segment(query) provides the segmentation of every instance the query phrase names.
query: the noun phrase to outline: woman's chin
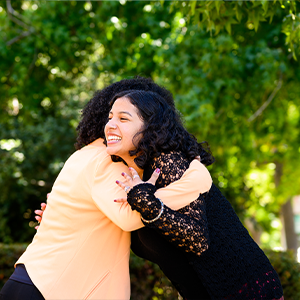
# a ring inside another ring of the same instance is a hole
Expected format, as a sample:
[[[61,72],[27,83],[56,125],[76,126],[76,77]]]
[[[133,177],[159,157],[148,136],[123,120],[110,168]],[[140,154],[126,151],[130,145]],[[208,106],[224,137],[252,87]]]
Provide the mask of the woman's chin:
[[[117,157],[123,159],[125,162],[125,159],[121,156],[120,155],[119,151],[114,151],[116,150],[109,147],[108,148],[107,146],[106,151],[108,155]]]
[[[107,154],[112,155],[117,155],[116,152],[117,151],[114,151],[111,147],[107,147],[106,150]]]

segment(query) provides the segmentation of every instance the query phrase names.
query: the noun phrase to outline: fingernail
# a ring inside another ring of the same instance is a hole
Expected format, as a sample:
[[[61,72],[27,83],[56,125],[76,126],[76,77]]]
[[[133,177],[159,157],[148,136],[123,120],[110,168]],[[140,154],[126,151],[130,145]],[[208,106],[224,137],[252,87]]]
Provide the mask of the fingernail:
[[[119,184],[119,181],[117,179],[116,183]]]
[[[158,167],[155,171],[156,173],[160,173],[160,169]]]
[[[134,168],[130,167],[129,166],[129,170],[132,170]]]
[[[123,176],[126,174],[123,172],[120,174]]]
[[[117,200],[114,200],[114,202],[117,202]]]

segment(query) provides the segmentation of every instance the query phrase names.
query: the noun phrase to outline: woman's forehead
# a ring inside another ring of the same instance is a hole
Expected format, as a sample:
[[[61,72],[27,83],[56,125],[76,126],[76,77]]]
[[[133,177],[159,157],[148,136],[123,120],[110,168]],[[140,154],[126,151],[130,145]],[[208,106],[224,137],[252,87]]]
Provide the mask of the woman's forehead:
[[[126,97],[119,97],[121,98],[117,98],[112,106],[111,111],[109,112],[114,113],[123,113],[133,112],[138,113],[138,110],[136,106],[131,103],[130,99],[129,99]]]

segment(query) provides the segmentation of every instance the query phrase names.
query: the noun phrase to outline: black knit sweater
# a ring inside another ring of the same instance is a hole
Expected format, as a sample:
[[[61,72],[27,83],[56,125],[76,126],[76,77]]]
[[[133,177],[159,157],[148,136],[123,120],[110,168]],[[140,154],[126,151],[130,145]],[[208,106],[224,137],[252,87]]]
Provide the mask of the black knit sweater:
[[[264,253],[253,240],[237,216],[232,207],[216,186],[212,185],[211,189],[189,205],[177,211],[172,210],[165,205],[163,213],[159,219],[152,223],[144,223],[147,227],[132,233],[132,250],[138,255],[158,264],[185,299],[252,300],[263,299],[268,300],[279,299],[284,294],[277,274]],[[161,168],[161,173],[155,187],[149,184],[141,184],[133,188],[128,195],[128,201],[133,209],[139,211],[144,218],[150,220],[157,216],[161,207],[159,200],[154,195],[156,188],[163,187],[180,178],[190,164],[180,153],[162,154],[152,165],[145,169],[144,180],[148,179],[156,168]]]

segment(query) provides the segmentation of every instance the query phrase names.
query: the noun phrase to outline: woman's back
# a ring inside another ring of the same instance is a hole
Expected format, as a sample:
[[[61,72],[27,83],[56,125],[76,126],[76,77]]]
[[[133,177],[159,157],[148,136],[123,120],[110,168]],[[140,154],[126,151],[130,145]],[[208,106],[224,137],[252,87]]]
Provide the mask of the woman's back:
[[[24,264],[32,281],[46,299],[97,299],[101,298],[110,299],[126,299],[130,298],[129,271],[128,263],[130,250],[130,233],[123,230],[109,219],[108,215],[112,218],[115,211],[120,211],[113,203],[113,191],[118,195],[123,195],[112,180],[122,172],[127,170],[123,164],[112,164],[102,140],[100,139],[77,151],[67,160],[54,185],[48,200],[48,206],[43,216],[43,220],[32,242],[16,264]],[[132,223],[140,224],[139,217],[132,213],[127,218],[119,218],[121,223]],[[104,214],[107,203],[112,207],[110,214]],[[118,283],[118,290],[113,286]],[[138,226],[132,225],[135,230]]]
[[[183,296],[189,299],[194,299],[185,295],[183,286],[187,286],[190,293],[198,294],[197,299],[210,299],[205,292],[205,287],[213,299],[238,299],[242,300],[251,299],[279,299],[282,295],[282,289],[278,276],[263,252],[253,240],[246,229],[242,224],[230,204],[214,184],[211,189],[189,205],[179,210],[182,215],[190,216],[199,211],[207,220],[207,229],[209,237],[209,247],[198,256],[175,248],[176,242],[169,244],[156,230],[161,227],[162,220],[149,224],[153,229],[138,230],[133,236],[133,249],[138,246],[138,255],[158,263],[164,272],[172,281],[176,282],[176,286]],[[145,169],[144,180],[156,168],[162,168],[162,174],[171,174],[171,176],[160,176],[157,187],[164,186],[177,179],[179,174],[188,167],[189,162],[182,157],[178,161],[178,153],[174,155],[163,155],[153,163],[151,167]],[[182,274],[177,272],[179,264],[184,265]],[[196,246],[191,244],[190,248]]]
[[[227,199],[221,193],[217,187],[213,184],[209,192],[200,196],[206,202],[206,214],[208,222],[208,228],[210,239],[209,249],[193,261],[194,267],[203,283],[209,290],[215,299],[279,299],[282,295],[282,290],[278,275],[263,252],[250,236],[247,230],[242,224]]]

